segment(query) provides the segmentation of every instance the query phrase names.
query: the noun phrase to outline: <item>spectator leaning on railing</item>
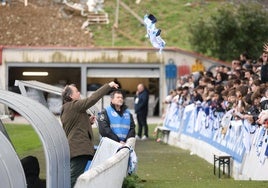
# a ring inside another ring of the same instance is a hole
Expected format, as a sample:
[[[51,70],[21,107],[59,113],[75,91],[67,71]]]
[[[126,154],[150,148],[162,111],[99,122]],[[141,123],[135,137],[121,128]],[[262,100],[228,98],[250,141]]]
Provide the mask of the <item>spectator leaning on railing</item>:
[[[220,66],[216,67],[214,75],[211,71],[194,73],[179,78],[177,83],[176,94],[172,101],[172,107],[178,109],[173,109],[169,111],[165,115],[164,125],[169,128],[175,130],[184,130],[190,134],[194,133],[197,134],[199,139],[205,137],[213,143],[221,144],[223,138],[225,145],[221,145],[226,149],[230,150],[235,156],[243,158],[243,149],[248,153],[253,145],[258,159],[262,164],[268,156],[268,152],[264,153],[266,146],[260,144],[268,139],[267,131],[268,125],[268,61],[268,44],[265,44],[262,55],[256,60],[251,60],[247,54],[241,54],[240,58],[232,60],[231,68]],[[183,109],[188,107],[187,105],[193,103],[196,105],[189,106],[186,113],[181,116],[179,112],[184,111]],[[186,90],[187,86],[192,85],[192,80],[194,83],[194,89],[190,90]],[[187,129],[179,129],[181,125],[187,126]],[[174,125],[172,119],[177,119]],[[195,111],[189,113],[190,108]],[[256,141],[253,142],[252,135]],[[195,118],[190,114],[194,114]],[[198,120],[194,121],[196,117]],[[193,80],[189,79],[190,76]],[[238,146],[241,148],[236,148]]]
[[[199,138],[205,137],[213,143],[221,144],[222,139],[226,145],[222,145],[225,149],[229,150],[242,159],[244,154],[243,151],[249,152],[252,146],[256,147],[255,149],[259,162],[263,164],[268,155],[268,153],[263,153],[265,146],[260,143],[268,139],[267,131],[268,125],[268,61],[268,44],[265,44],[262,55],[256,60],[251,60],[247,54],[241,54],[240,58],[232,60],[231,68],[220,66],[216,67],[214,75],[211,71],[203,72],[198,72],[198,76],[194,73],[179,78],[177,83],[176,94],[172,101],[172,107],[176,108],[166,112],[165,116],[164,125],[172,130],[184,130],[190,134],[194,133],[200,136]],[[180,115],[181,110],[183,112],[187,107],[187,113]],[[187,126],[187,129],[179,129],[181,125]],[[194,89],[186,88],[194,83]],[[176,124],[173,123],[172,119],[176,119]],[[187,104],[196,104],[188,107]],[[195,118],[188,114],[194,114]],[[256,141],[253,142],[252,135]],[[190,112],[192,108],[194,113]],[[196,117],[198,120],[194,121]],[[189,79],[190,77],[194,80]],[[241,148],[236,148],[238,146]]]
[[[261,111],[268,108],[268,93],[267,89],[268,75],[268,43],[264,45],[263,53],[260,58],[256,60],[253,60],[249,58],[248,54],[244,53],[240,53],[240,58],[232,60],[231,68],[223,66],[217,66],[215,75],[211,72],[200,72],[198,79],[195,79],[194,74],[183,76],[178,79],[176,91],[177,91],[177,95],[174,99],[178,105],[180,100],[185,101],[186,97],[191,99],[183,105],[194,103],[198,101],[202,102],[206,106],[217,107],[220,111],[225,112],[228,110],[233,109],[237,112],[244,114],[247,119],[256,124],[257,117]],[[182,94],[183,86],[192,86],[193,81],[195,84],[195,88],[187,91],[185,87],[185,94]],[[194,78],[194,80],[188,79],[189,77]]]

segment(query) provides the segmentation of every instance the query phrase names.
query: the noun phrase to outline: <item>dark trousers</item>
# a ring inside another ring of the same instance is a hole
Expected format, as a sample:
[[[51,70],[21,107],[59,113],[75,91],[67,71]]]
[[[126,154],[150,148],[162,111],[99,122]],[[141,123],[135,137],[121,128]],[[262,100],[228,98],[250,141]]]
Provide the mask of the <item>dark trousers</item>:
[[[83,173],[84,173],[85,168],[88,161],[89,159],[90,161],[90,156],[84,155],[80,156],[78,156],[71,159],[70,163],[71,173],[71,188],[73,188],[75,184],[78,177]]]
[[[137,114],[138,128],[138,136],[141,137],[142,135],[142,131],[144,127],[144,134],[147,138],[148,136],[148,129],[147,118],[147,114],[145,113],[139,113]]]

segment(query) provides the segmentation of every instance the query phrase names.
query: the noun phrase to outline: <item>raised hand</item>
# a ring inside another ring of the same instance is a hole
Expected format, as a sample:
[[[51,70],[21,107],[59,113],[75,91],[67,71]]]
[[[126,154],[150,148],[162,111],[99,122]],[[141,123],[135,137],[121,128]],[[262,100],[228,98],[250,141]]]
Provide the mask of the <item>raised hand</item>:
[[[113,81],[109,83],[109,86],[112,88],[118,89],[119,85],[117,84]]]

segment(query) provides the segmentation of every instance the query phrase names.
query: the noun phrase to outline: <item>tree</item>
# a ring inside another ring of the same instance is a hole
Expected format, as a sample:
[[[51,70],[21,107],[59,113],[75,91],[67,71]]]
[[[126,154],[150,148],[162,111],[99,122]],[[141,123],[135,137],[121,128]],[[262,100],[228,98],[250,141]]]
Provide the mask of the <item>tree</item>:
[[[189,31],[191,35],[190,39],[190,43],[193,49],[198,52],[224,60],[231,60],[237,57],[242,53],[247,52],[253,60],[261,54],[263,44],[268,40],[267,32],[268,30],[268,15],[267,11],[263,7],[258,4],[250,4],[240,4],[236,6],[229,4],[225,5],[216,12],[211,15],[211,17],[207,18],[201,17],[198,21],[194,23],[189,26]]]

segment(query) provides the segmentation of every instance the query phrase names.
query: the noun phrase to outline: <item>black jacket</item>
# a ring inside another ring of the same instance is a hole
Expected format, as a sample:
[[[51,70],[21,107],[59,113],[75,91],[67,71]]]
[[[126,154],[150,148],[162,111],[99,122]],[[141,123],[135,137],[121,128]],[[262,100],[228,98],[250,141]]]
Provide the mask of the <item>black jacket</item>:
[[[101,113],[99,115],[97,119],[98,122],[99,132],[102,137],[107,137],[115,141],[120,142],[120,141],[118,137],[112,130],[110,126],[110,122],[106,109],[103,109]],[[130,113],[130,129],[126,138],[124,141],[125,143],[127,139],[131,137],[135,137],[135,124],[132,113],[131,115]],[[127,107],[125,104],[121,106],[121,110],[119,111],[115,111],[121,116],[122,116],[124,112],[127,108]],[[115,109],[114,105],[112,103],[111,106]]]
[[[135,96],[135,113],[138,114],[145,114],[147,117],[148,112],[148,108],[149,94],[147,90],[148,89],[144,89],[142,92]]]
[[[263,65],[262,64],[261,71],[261,81],[264,83],[268,82],[268,63],[267,63]]]

